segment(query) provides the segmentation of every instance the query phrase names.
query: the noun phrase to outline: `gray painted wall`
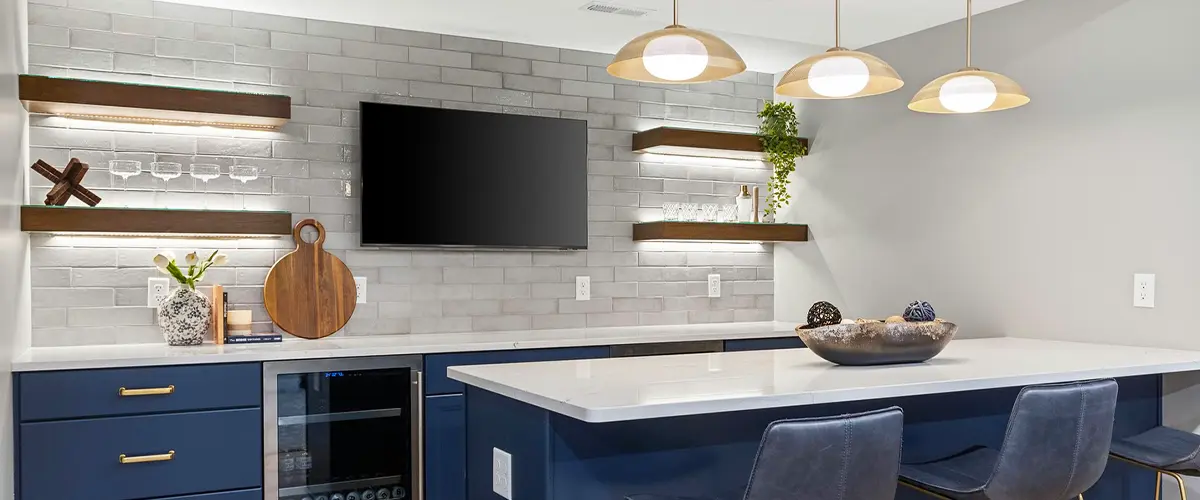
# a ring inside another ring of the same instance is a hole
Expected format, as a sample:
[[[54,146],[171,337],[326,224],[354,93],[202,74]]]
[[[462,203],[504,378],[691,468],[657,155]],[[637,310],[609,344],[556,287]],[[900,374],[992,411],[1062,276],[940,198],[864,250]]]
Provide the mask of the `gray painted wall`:
[[[772,320],[772,254],[762,245],[634,244],[631,239],[633,221],[660,219],[663,201],[732,202],[740,184],[764,184],[770,171],[761,163],[684,159],[631,154],[632,132],[668,123],[700,128],[755,131],[762,102],[771,99],[771,74],[745,73],[729,81],[679,87],[636,85],[606,75],[610,55],[142,0],[33,0],[30,6],[30,71],[36,74],[290,94],[294,118],[279,133],[98,123],[58,117],[33,117],[30,130],[31,156],[60,166],[73,156],[91,164],[87,182],[111,205],[277,209],[320,220],[329,232],[325,246],[344,259],[356,275],[368,277],[368,304],[358,306],[345,334],[369,335]],[[358,249],[358,104],[361,100],[585,119],[589,124],[589,250],[584,252],[375,251]],[[208,282],[225,284],[234,307],[253,309],[258,331],[273,328],[262,306],[261,285],[270,265],[293,245],[286,241],[238,241],[120,240],[37,235],[32,238],[33,342],[36,346],[163,342],[145,298],[146,278],[156,275],[150,260],[156,249],[227,248],[233,266],[211,270]],[[112,158],[167,161],[257,165],[267,170],[263,177],[244,186],[224,176],[206,186],[185,175],[165,187],[146,173],[130,180],[130,191],[115,190],[105,169]],[[592,276],[592,301],[575,302],[572,285],[578,275]],[[723,276],[725,297],[708,299],[704,280],[711,272]],[[30,196],[42,197],[48,184],[35,175]]]
[[[0,499],[13,499],[13,415],[11,373],[11,360],[14,352],[20,352],[30,345],[29,239],[20,229],[19,207],[24,201],[25,172],[28,165],[26,136],[27,116],[17,97],[17,75],[24,71],[26,64],[26,0],[0,0],[0,318],[5,318],[0,324]]]
[[[776,248],[776,308],[779,319],[800,321],[813,300],[833,300],[849,317],[897,315],[910,300],[928,299],[942,316],[960,323],[963,336],[1020,336],[1130,344],[1200,348],[1200,338],[1190,329],[1200,297],[1200,196],[1200,165],[1195,148],[1200,102],[1200,69],[1194,52],[1200,45],[1200,3],[1189,0],[1029,0],[976,18],[975,65],[1014,77],[1033,98],[1029,106],[1005,112],[966,116],[926,116],[905,109],[908,101],[926,82],[963,66],[964,22],[945,25],[866,49],[893,64],[908,84],[891,95],[850,101],[807,104],[801,115],[805,133],[814,139],[812,155],[799,163],[788,220],[812,224],[813,243]],[[1157,273],[1157,308],[1132,308],[1132,274]]]

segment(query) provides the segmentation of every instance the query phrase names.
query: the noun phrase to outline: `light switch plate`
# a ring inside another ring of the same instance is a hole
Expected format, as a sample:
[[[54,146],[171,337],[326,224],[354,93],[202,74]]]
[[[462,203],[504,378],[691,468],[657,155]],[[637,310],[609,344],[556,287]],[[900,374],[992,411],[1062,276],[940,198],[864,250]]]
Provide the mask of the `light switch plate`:
[[[1134,307],[1149,308],[1153,308],[1155,301],[1155,274],[1134,274]]]
[[[590,300],[590,276],[576,276],[576,301],[585,301]]]
[[[720,274],[709,274],[707,277],[708,283],[707,287],[708,293],[708,297],[712,298],[721,296],[721,278]]]
[[[508,453],[497,448],[493,448],[493,457],[492,461],[493,465],[492,486],[494,493],[508,500],[512,500],[512,456]]]
[[[363,304],[367,302],[366,298],[367,288],[367,277],[356,277],[354,278],[356,290],[356,304]]]
[[[158,308],[166,300],[169,295],[169,279],[164,277],[162,278],[148,278],[147,307]]]

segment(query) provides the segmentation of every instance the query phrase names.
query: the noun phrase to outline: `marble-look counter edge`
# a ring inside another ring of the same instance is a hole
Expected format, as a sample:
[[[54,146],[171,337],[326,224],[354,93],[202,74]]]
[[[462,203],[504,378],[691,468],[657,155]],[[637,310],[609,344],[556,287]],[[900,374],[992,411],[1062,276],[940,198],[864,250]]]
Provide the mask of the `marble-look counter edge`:
[[[818,358],[808,350],[789,350],[680,356],[664,370],[658,371],[643,358],[588,361],[585,377],[580,378],[564,367],[581,365],[572,361],[452,367],[447,371],[451,379],[586,422],[599,423],[746,410],[891,398],[1085,380],[1171,373],[1200,370],[1200,352],[1098,344],[1010,338],[968,339],[954,341],[942,360],[922,364],[869,367],[837,367]],[[662,401],[645,402],[646,392],[678,385],[680,391],[657,395]],[[751,385],[723,391],[722,383],[739,379]],[[723,368],[705,373],[702,363],[712,363]],[[1113,359],[1111,365],[1089,361],[1089,357]],[[1084,357],[1072,363],[1061,362],[1071,355]],[[1131,359],[1123,366],[1116,361],[1125,355]],[[542,382],[526,378],[536,371]],[[774,367],[768,357],[776,356]]]
[[[12,371],[19,372],[173,365],[251,362],[354,357],[576,347],[671,342],[780,338],[792,336],[795,324],[778,322],[746,322],[719,324],[619,327],[582,329],[433,334],[406,334],[366,337],[334,337],[318,340],[289,340],[281,343],[250,345],[223,345],[207,344],[191,347],[170,347],[163,344],[135,344],[29,348],[12,359]]]

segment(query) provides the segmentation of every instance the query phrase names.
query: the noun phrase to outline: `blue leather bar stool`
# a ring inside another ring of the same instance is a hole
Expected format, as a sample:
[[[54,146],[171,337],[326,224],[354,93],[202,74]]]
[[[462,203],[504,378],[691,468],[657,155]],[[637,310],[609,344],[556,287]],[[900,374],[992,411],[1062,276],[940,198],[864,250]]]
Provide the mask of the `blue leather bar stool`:
[[[1166,427],[1159,426],[1137,435],[1124,439],[1116,440],[1112,443],[1111,455],[1115,458],[1156,472],[1155,500],[1161,498],[1161,481],[1164,474],[1173,477],[1178,484],[1181,500],[1187,500],[1185,486],[1181,475],[1200,476],[1200,436],[1187,432]]]
[[[777,421],[769,425],[764,434],[743,500],[886,500],[894,498],[903,431],[903,412],[898,406],[876,411],[847,415]],[[655,495],[630,495],[625,500],[679,500],[683,497]]]
[[[1010,416],[1004,440],[1000,450],[977,446],[943,459],[919,464],[901,464],[900,475],[902,484],[939,498],[955,500],[1064,500],[1078,498],[1100,478],[1107,462],[1115,414],[1118,386],[1114,380],[1103,380],[1026,387],[1019,393]]]

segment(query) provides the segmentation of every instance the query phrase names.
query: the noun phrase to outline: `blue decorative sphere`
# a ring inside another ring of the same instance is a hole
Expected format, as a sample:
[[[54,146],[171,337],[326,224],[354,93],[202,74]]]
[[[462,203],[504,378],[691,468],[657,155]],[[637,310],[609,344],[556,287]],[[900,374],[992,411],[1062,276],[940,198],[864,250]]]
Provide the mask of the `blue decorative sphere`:
[[[914,301],[904,311],[903,317],[906,321],[923,322],[934,321],[937,317],[934,309],[927,301]]]

